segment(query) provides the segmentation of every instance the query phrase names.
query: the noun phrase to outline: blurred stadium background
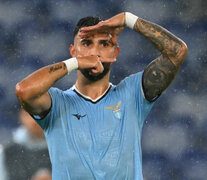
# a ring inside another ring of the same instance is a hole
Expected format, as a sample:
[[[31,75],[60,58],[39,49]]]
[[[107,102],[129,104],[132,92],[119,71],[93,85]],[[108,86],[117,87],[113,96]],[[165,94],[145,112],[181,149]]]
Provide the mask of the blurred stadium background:
[[[19,125],[17,114],[20,107],[15,96],[14,91],[16,83],[32,72],[43,66],[64,60],[70,57],[69,52],[69,45],[73,42],[72,33],[74,27],[77,21],[84,16],[93,15],[100,16],[106,19],[118,13],[125,11],[129,11],[139,16],[163,26],[186,42],[188,46],[189,52],[186,60],[180,70],[175,80],[157,102],[147,119],[144,126],[142,142],[143,156],[143,172],[146,180],[156,179],[163,180],[172,179],[203,180],[207,179],[207,84],[207,50],[206,46],[207,34],[207,1],[203,0],[98,0],[55,0],[51,1],[41,0],[0,0],[0,144],[5,145],[11,141],[12,133]],[[145,38],[126,28],[119,38],[120,52],[118,60],[113,66],[111,82],[115,84],[128,75],[141,70],[155,58],[160,54]],[[58,82],[55,86],[63,89],[67,89],[75,83],[76,74],[73,73]]]

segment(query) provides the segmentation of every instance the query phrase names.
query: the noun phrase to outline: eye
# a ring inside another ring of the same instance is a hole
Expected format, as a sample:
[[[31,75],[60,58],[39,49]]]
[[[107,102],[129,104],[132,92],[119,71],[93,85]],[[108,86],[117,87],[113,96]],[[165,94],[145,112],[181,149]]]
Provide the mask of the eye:
[[[109,45],[109,43],[105,41],[101,42],[101,43],[103,47],[108,47]]]
[[[87,40],[83,40],[81,43],[83,46],[88,47],[91,43],[91,41]]]
[[[83,42],[83,44],[82,42],[83,46],[88,47],[90,44],[90,42]]]

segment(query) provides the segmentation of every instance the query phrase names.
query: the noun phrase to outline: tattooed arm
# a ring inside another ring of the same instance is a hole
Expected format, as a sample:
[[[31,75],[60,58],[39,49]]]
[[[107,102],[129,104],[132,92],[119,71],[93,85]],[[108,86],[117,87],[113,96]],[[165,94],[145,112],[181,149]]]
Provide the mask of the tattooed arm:
[[[16,85],[16,95],[24,109],[31,114],[40,115],[41,117],[48,113],[50,109],[51,105],[51,100],[50,96],[47,91],[48,91],[51,86],[58,80],[64,76],[68,73],[65,63],[61,62],[56,64],[55,64],[44,67],[38,70],[27,77]],[[103,71],[103,67],[101,62],[114,62],[114,59],[104,59],[102,58],[99,60],[98,56],[87,56],[83,57],[79,57],[77,58],[78,62],[78,68],[81,69],[87,69],[91,68],[98,73]]]
[[[63,62],[51,65],[42,68],[33,73],[24,79],[16,85],[16,95],[20,102],[23,108],[31,114],[40,115],[41,117],[45,115],[49,110],[51,106],[51,100],[50,96],[47,91],[57,80],[61,78],[65,75],[67,74],[67,69],[64,63]]]
[[[162,54],[161,56],[152,61],[144,71],[142,82],[143,86],[143,89],[146,99],[152,102],[159,97],[164,90],[168,87],[174,78],[180,66],[183,62],[187,54],[187,47],[185,43],[174,35],[162,27],[153,23],[147,21],[139,18],[134,26],[134,30],[140,33],[150,40]]]

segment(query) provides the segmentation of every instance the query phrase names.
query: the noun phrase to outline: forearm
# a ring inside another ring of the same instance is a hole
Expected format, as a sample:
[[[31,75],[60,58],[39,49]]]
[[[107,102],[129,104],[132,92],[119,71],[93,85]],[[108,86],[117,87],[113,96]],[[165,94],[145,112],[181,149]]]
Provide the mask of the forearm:
[[[21,101],[25,101],[33,99],[39,97],[48,91],[48,90],[57,80],[61,78],[67,74],[67,69],[64,63],[62,62],[55,64],[44,67],[36,71],[27,77],[16,85],[16,94],[19,100]]]
[[[130,14],[127,14],[126,25],[131,28],[143,35],[151,41],[162,54],[161,56],[157,58],[145,68],[144,73],[142,79],[143,90],[145,95],[145,98],[151,102],[157,99],[161,94],[170,84],[174,78],[180,66],[184,60],[187,53],[187,47],[185,43],[180,39],[168,31],[164,28],[158,25],[142,19]],[[129,19],[129,23],[127,23],[127,18]]]
[[[140,33],[150,40],[163,55],[168,57],[176,67],[180,67],[179,66],[184,60],[186,55],[187,49],[187,47],[185,43],[180,39],[174,35],[164,28],[158,25],[145,20],[139,17],[134,26],[134,30]]]

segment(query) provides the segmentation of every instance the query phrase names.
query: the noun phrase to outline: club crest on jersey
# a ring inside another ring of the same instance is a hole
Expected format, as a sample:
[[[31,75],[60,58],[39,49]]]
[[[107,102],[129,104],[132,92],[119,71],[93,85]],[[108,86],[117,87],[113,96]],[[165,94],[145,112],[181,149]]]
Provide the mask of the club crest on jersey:
[[[115,105],[117,106],[110,106],[103,108],[106,109],[112,110],[115,117],[120,120],[121,118],[121,112],[120,108],[122,101],[120,101]]]

